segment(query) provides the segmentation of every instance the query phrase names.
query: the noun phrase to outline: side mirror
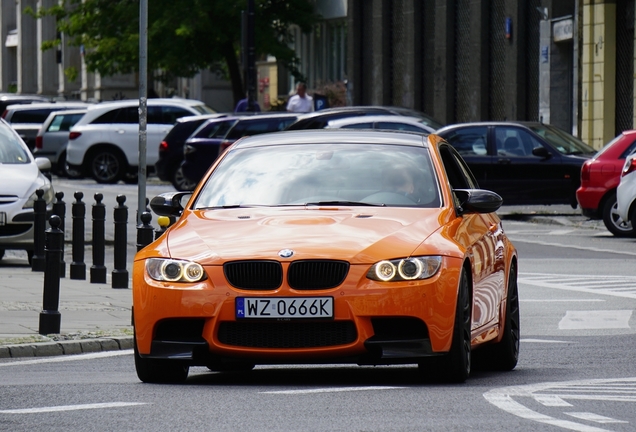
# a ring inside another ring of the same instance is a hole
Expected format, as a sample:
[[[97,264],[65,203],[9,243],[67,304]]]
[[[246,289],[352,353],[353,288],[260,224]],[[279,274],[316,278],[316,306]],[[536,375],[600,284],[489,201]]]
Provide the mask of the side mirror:
[[[460,207],[458,210],[458,214],[473,213],[491,213],[497,211],[503,203],[501,196],[494,192],[482,189],[455,189],[453,190],[459,201]]]
[[[532,154],[535,156],[540,157],[544,159],[549,159],[552,155],[545,147],[541,146],[532,149]]]
[[[45,157],[37,157],[36,159],[35,157],[35,162],[39,169],[39,170],[43,172],[50,171],[52,167],[51,163],[49,159]]]
[[[171,217],[180,216],[184,209],[182,201],[185,196],[193,194],[191,192],[169,192],[153,197],[150,202],[150,206],[153,212],[158,215]]]

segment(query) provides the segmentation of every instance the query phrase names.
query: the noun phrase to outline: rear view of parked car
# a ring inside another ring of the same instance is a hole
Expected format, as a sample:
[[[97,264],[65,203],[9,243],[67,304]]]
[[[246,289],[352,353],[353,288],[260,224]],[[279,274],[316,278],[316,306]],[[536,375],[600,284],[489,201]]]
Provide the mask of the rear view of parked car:
[[[34,159],[26,145],[15,131],[4,121],[0,119],[0,260],[4,255],[6,249],[26,250],[30,261],[34,251],[33,236],[33,228],[34,222],[33,205],[36,198],[36,189],[43,189],[48,211],[51,210],[54,197],[54,190],[49,180],[40,170],[50,170],[50,161],[45,158]]]
[[[34,155],[38,157],[46,157],[51,161],[52,169],[59,175],[71,177],[77,177],[79,173],[67,170],[66,165],[66,149],[69,137],[69,131],[83,116],[86,112],[85,108],[80,110],[69,110],[52,112],[47,118],[40,129],[35,139],[35,146]]]
[[[202,131],[199,137],[194,136],[186,141],[184,152],[183,174],[194,183],[198,183],[213,163],[223,152],[228,147],[236,140],[243,137],[284,130],[298,118],[298,114],[288,113],[274,113],[238,118],[231,117],[224,121],[223,126],[207,131]],[[206,133],[212,136],[206,138]]]
[[[636,130],[625,131],[604,146],[595,156],[584,163],[581,170],[581,185],[576,193],[578,202],[584,215],[593,219],[602,219],[607,229],[615,235],[621,237],[634,236],[635,232],[632,225],[628,219],[624,219],[618,214],[616,190],[621,179],[621,173],[626,159],[636,148]]]
[[[183,159],[183,148],[186,140],[203,124],[212,119],[227,117],[227,114],[219,113],[183,117],[179,119],[166,136],[159,146],[159,152],[158,159],[155,165],[156,174],[162,181],[170,181],[175,188],[180,191],[191,190],[195,185],[184,176],[181,166]]]
[[[115,183],[121,180],[134,179],[138,171],[139,159],[139,100],[124,100],[97,104],[88,108],[86,114],[71,128],[67,150],[67,162],[69,169],[94,178],[99,183]],[[161,142],[180,117],[212,113],[214,112],[202,102],[194,100],[172,98],[170,99],[148,99],[147,122],[146,161],[149,173],[153,172],[155,164],[158,160],[159,146]]]
[[[88,107],[88,104],[81,102],[57,102],[55,103],[39,103],[12,105],[8,106],[3,113],[2,116],[21,137],[25,142],[31,151],[33,152],[36,146],[36,137],[42,125],[52,112],[73,109],[84,109]]]

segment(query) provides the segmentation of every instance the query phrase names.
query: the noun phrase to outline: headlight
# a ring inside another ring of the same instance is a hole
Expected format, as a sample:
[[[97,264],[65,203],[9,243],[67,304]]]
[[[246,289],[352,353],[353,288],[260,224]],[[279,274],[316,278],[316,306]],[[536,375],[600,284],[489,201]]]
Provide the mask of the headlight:
[[[404,281],[429,278],[436,274],[441,266],[442,256],[424,256],[420,257],[412,257],[400,259],[380,261],[372,266],[367,274],[367,278],[384,282],[393,281]]]
[[[157,258],[151,258],[146,260],[146,271],[151,278],[158,281],[171,282],[180,282],[191,283],[200,281],[207,278],[206,274],[203,268],[200,264],[190,261],[169,259]]]
[[[48,206],[53,202],[54,196],[54,191],[50,183],[46,183],[37,189],[41,189],[44,191],[43,198]],[[32,209],[34,205],[34,201],[38,198],[35,190],[24,205],[22,209]]]

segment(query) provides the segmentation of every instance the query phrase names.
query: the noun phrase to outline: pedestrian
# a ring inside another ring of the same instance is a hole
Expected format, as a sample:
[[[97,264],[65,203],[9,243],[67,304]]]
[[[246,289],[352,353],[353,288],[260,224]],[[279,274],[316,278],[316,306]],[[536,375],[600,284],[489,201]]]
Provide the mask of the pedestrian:
[[[297,84],[296,94],[289,99],[287,106],[287,111],[292,112],[305,113],[314,111],[313,102],[313,98],[306,94],[306,84],[301,82]]]
[[[251,110],[250,111],[248,103],[248,99],[249,98],[245,97],[238,102],[234,110],[234,112],[260,112],[261,110],[259,105],[257,101],[253,101],[253,109]]]

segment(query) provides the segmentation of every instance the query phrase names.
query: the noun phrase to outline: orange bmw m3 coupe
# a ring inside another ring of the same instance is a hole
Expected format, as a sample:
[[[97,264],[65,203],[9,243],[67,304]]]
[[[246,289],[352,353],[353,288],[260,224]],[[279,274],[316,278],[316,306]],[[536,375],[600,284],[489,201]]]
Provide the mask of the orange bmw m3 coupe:
[[[496,211],[502,204],[501,196],[480,188],[460,155],[446,142],[434,135],[391,131],[323,130],[279,132],[240,139],[219,157],[194,192],[170,192],[152,198],[150,206],[157,215],[176,217],[176,221],[161,237],[137,253],[133,268],[133,294],[136,372],[143,382],[181,382],[187,378],[190,366],[206,366],[213,371],[248,370],[263,364],[322,364],[349,363],[363,365],[416,364],[424,376],[460,383],[468,378],[475,357],[492,369],[511,370],[516,366],[519,350],[519,310],[516,249],[506,236]]]

